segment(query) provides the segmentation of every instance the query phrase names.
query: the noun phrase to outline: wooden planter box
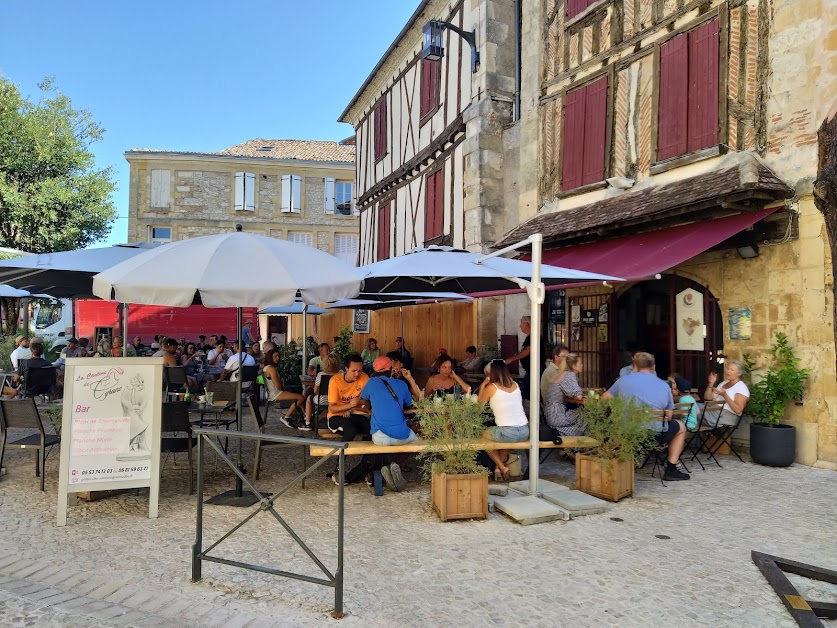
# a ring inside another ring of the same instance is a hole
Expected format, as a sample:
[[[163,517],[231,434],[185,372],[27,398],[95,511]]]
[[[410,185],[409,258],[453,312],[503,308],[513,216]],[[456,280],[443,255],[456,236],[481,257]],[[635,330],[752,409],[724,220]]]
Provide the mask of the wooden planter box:
[[[486,519],[488,512],[488,476],[484,474],[469,474],[453,475],[433,472],[431,479],[431,499],[432,505],[442,521],[454,519]]]
[[[581,454],[576,454],[576,489],[600,498],[615,502],[632,495],[634,490],[634,465],[631,461],[615,460],[610,462],[609,468],[605,466],[605,461],[599,458]]]

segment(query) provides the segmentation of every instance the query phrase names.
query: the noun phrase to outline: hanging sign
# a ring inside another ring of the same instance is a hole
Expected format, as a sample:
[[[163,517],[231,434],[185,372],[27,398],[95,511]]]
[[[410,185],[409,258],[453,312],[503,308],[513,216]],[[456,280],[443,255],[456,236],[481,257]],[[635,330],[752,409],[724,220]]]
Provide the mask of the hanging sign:
[[[150,487],[149,518],[157,518],[160,462],[163,358],[71,358],[66,360],[60,457],[57,526],[66,525],[69,493]]]
[[[581,325],[587,327],[593,327],[597,326],[598,322],[598,309],[592,309],[590,310],[582,310],[581,319]]]
[[[571,304],[571,322],[575,324],[579,323],[581,319],[581,308],[579,304]]]
[[[554,317],[553,322],[558,325],[564,325],[566,322],[566,290],[560,289],[555,292],[557,292],[555,299],[555,308],[553,313]]]
[[[703,351],[705,347],[705,332],[703,295],[692,288],[689,288],[675,295],[676,339],[677,350],[684,351]]]
[[[366,309],[355,309],[353,312],[353,325],[352,329],[353,333],[370,333],[370,310]]]

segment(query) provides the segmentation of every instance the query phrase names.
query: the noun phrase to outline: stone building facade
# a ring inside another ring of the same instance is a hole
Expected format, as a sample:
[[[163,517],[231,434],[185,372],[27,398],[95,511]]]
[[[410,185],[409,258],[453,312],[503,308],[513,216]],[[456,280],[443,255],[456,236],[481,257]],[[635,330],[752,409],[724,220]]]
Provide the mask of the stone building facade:
[[[184,239],[234,230],[236,224],[242,224],[246,231],[282,239],[292,239],[336,255],[356,265],[358,246],[358,219],[354,190],[354,145],[350,143],[260,139],[250,141],[216,153],[175,152],[137,149],[124,153],[130,164],[129,214],[128,234],[131,241]]]

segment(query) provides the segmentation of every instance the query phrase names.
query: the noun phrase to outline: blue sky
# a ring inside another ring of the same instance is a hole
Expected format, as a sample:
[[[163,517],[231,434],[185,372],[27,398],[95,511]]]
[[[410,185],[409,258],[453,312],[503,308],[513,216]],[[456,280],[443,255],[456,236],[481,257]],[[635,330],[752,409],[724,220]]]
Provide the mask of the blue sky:
[[[23,93],[37,99],[37,83],[46,76],[55,76],[56,85],[79,108],[87,108],[106,130],[104,141],[92,146],[100,166],[113,165],[118,185],[114,198],[119,214],[107,243],[125,242],[129,167],[122,154],[133,147],[212,152],[253,138],[340,140],[352,134],[352,127],[335,121],[418,5],[418,0],[146,0],[142,2],[42,0],[5,0],[0,3],[0,73],[21,87]]]

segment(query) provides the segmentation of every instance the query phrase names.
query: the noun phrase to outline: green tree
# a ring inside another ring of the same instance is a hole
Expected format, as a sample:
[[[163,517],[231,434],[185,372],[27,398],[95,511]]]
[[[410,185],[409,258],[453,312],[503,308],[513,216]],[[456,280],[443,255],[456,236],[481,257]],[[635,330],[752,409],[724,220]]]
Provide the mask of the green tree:
[[[82,248],[106,237],[116,216],[116,211],[110,197],[115,187],[111,168],[96,169],[90,146],[103,137],[103,130],[93,119],[89,111],[74,109],[69,98],[55,90],[51,79],[45,79],[39,86],[41,93],[39,102],[31,102],[21,95],[18,86],[0,76],[0,245],[35,252],[61,251]]]

